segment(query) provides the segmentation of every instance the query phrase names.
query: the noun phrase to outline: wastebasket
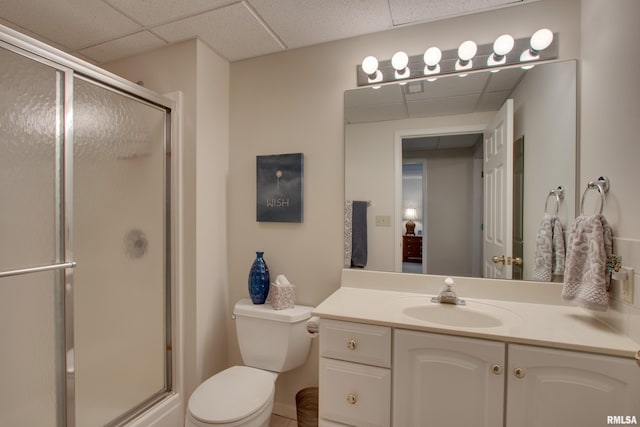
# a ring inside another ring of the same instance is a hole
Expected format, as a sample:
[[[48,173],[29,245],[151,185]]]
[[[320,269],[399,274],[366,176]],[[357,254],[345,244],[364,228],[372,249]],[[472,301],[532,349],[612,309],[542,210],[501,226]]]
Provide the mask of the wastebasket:
[[[296,394],[297,427],[318,427],[318,387],[309,387],[301,390]]]

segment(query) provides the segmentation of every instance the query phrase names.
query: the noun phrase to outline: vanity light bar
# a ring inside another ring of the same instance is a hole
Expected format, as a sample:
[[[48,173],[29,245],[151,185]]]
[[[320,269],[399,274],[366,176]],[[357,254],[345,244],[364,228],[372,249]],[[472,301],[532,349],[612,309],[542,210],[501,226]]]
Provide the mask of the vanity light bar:
[[[379,85],[384,83],[397,82],[428,77],[432,79],[442,75],[466,73],[478,70],[497,69],[506,66],[520,65],[524,68],[531,68],[535,63],[558,58],[559,44],[559,35],[547,29],[540,29],[530,38],[513,39],[510,35],[502,34],[494,43],[478,45],[469,40],[462,43],[459,48],[442,51],[435,47],[430,48],[420,55],[407,56],[404,52],[397,52],[392,60],[378,61],[374,56],[368,56],[357,67],[357,86]]]

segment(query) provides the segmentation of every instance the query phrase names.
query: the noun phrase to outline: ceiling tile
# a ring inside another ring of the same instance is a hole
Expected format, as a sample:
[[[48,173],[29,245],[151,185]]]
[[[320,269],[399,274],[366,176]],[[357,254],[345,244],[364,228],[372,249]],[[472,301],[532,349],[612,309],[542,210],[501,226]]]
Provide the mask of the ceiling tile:
[[[401,25],[418,22],[436,20],[454,16],[468,14],[512,4],[522,3],[524,0],[431,0],[427,1],[423,0],[389,0],[390,7],[394,25]]]
[[[485,93],[480,99],[476,106],[476,112],[494,111],[498,111],[502,106],[513,90],[508,90],[506,91],[495,92]]]
[[[20,33],[28,36],[48,45],[60,50],[66,51],[68,49],[52,40],[46,38],[27,29],[13,23],[0,18],[0,25],[3,25]]]
[[[463,78],[456,75],[451,75],[443,76],[432,82],[424,81],[424,92],[415,94],[407,94],[407,99],[413,101],[424,99],[428,99],[445,98],[470,94],[480,94],[482,92],[490,73],[472,73]]]
[[[107,3],[136,21],[146,26],[166,23],[173,20],[190,16],[224,6],[239,1],[237,0],[190,0],[186,1],[182,0],[103,0]]]
[[[101,1],[102,0],[0,0],[0,8],[3,18],[21,27],[26,28],[43,37],[55,41],[69,50],[75,50],[89,46],[130,33],[140,30],[140,26]]]
[[[146,30],[138,33],[104,43],[79,51],[80,54],[99,64],[131,56],[158,48],[166,45],[166,42]]]
[[[514,89],[527,72],[518,66],[514,68],[504,69],[496,73],[491,73],[491,77],[485,91],[489,92],[509,90],[510,91]]]
[[[407,102],[407,106],[410,118],[427,117],[431,117],[472,113],[480,95],[473,95],[457,96],[448,98]]]
[[[382,105],[383,104],[390,104],[403,103],[404,101],[402,91],[402,86],[395,84],[390,84],[388,85],[384,85],[377,89],[371,88],[367,88],[351,90],[345,93],[345,106],[349,108],[356,108],[360,106],[366,106],[374,104]]]
[[[400,103],[398,104],[386,104],[382,105],[378,104],[374,104],[369,106],[362,106],[358,108],[345,108],[345,119],[346,123],[353,123],[374,122],[390,120],[397,120],[407,118],[407,113],[405,103]]]
[[[277,1],[269,0],[247,0],[289,49],[331,41],[393,28],[387,0],[281,0]]]
[[[168,24],[153,28],[153,32],[169,42],[175,42],[197,37],[206,43],[215,51],[230,61],[238,60],[280,51],[284,49],[245,5],[241,3],[236,3],[225,7]]]

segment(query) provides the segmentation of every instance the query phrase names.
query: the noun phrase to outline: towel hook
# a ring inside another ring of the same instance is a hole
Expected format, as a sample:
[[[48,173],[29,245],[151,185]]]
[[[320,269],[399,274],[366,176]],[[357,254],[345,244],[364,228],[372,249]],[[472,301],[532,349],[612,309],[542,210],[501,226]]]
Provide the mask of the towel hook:
[[[559,209],[560,201],[560,200],[564,199],[564,190],[563,186],[558,186],[557,188],[553,189],[550,190],[545,201],[545,207],[544,211],[547,215],[548,213],[548,203],[549,199],[551,196],[555,196],[556,203],[555,205],[555,209],[552,215],[557,215]]]
[[[589,189],[593,189],[597,190],[600,196],[600,202],[598,214],[602,214],[605,198],[605,193],[609,191],[610,186],[610,182],[609,178],[605,176],[600,176],[597,181],[590,181],[582,195],[580,207],[580,214],[583,215],[584,213],[584,204],[585,196]]]

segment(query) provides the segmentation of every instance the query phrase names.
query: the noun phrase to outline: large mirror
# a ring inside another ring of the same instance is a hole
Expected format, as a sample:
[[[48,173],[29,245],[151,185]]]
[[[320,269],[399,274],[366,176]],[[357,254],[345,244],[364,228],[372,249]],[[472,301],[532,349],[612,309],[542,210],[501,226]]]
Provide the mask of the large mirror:
[[[545,213],[557,217],[566,234],[576,215],[576,105],[576,61],[559,61],[541,64],[527,70],[517,67],[503,69],[498,72],[482,71],[463,76],[443,76],[434,81],[422,80],[383,86],[377,89],[366,87],[345,92],[345,197],[347,202],[366,201],[366,270],[534,280],[537,235]],[[490,158],[501,149],[507,155],[495,166]]]

